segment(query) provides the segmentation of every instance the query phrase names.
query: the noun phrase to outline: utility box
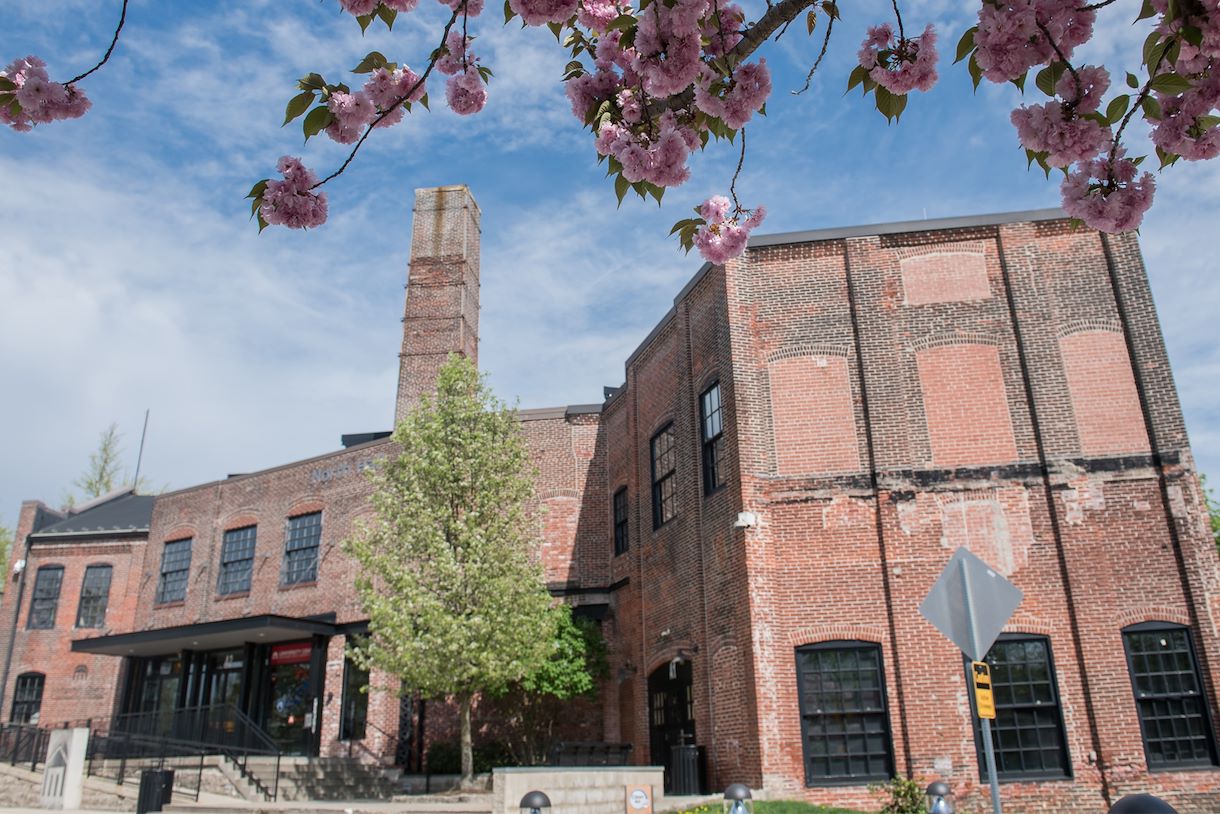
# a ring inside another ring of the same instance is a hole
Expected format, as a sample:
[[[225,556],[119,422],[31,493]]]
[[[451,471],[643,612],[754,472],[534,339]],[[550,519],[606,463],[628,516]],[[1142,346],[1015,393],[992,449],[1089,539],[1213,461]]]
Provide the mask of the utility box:
[[[172,795],[174,775],[174,769],[146,769],[141,771],[139,789],[136,808],[137,814],[143,814],[162,811],[164,806],[172,802]]]

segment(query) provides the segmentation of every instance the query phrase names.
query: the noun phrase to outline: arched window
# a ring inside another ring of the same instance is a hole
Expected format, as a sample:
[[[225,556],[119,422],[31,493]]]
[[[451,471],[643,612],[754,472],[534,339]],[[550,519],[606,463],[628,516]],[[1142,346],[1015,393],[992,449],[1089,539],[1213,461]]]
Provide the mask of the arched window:
[[[861,641],[832,641],[796,648],[798,689],[806,780],[806,786],[813,786],[889,780],[894,774],[893,745],[889,726],[881,649],[877,643]]]
[[[41,703],[45,679],[44,674],[31,672],[19,675],[16,680],[13,702],[10,719],[12,723],[37,724],[39,720]]]
[[[87,567],[83,578],[76,622],[77,628],[100,628],[104,626],[109,594],[111,585],[112,569],[111,565],[92,565]]]

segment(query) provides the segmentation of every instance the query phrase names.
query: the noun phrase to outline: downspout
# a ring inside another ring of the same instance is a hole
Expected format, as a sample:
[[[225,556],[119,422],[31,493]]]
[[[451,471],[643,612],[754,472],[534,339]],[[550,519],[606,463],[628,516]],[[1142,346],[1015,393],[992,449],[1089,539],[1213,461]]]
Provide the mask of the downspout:
[[[2,674],[0,674],[0,719],[6,718],[3,714],[7,692],[7,682],[10,673],[18,621],[23,600],[26,577],[26,570],[24,566],[18,577],[18,591],[13,611]],[[30,535],[27,535],[25,541],[25,549],[23,561],[28,564],[31,547]]]

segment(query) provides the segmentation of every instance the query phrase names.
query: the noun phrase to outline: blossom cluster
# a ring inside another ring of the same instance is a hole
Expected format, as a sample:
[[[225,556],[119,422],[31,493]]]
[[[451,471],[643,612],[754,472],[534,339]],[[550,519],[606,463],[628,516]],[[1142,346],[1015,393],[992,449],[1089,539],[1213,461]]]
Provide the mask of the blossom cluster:
[[[261,217],[267,224],[282,225],[292,228],[306,228],[321,226],[327,219],[327,205],[326,194],[311,192],[319,181],[314,173],[305,167],[298,158],[283,155],[276,166],[283,176],[283,180],[267,180],[260,200],[256,201]]]
[[[1006,82],[1018,79],[1034,66],[1048,63],[1057,58],[1056,48],[1068,60],[1076,48],[1088,40],[1092,34],[1096,12],[1085,8],[1078,0],[996,0],[982,3],[977,31],[974,36],[975,58],[983,76],[994,82]]]
[[[937,66],[936,36],[933,26],[929,24],[919,37],[911,38],[896,37],[892,28],[888,23],[869,29],[858,55],[858,64],[869,72],[869,76],[876,84],[897,95],[906,94],[913,90],[928,91],[938,79]]]
[[[733,204],[724,196],[713,196],[699,206],[699,213],[706,223],[697,229],[694,239],[694,245],[708,262],[720,265],[741,254],[745,249],[751,231],[761,224],[766,215],[765,210],[761,205],[743,219],[744,212],[739,211],[730,212]]]
[[[79,118],[92,106],[84,93],[72,85],[66,85],[50,80],[44,61],[36,56],[28,56],[22,59],[17,59],[0,72],[0,122],[18,131],[29,131],[36,124],[44,124],[57,120]]]
[[[1170,5],[1168,0],[1152,0],[1152,7],[1163,16],[1157,30],[1163,36],[1174,36],[1178,43],[1178,54],[1172,66],[1177,75],[1195,78],[1192,87],[1176,94],[1157,92],[1155,98],[1161,114],[1154,124],[1151,135],[1153,143],[1164,152],[1190,161],[1211,159],[1220,154],[1220,124],[1214,116],[1220,106],[1220,79],[1213,72],[1220,60],[1220,9],[1214,1],[1178,6],[1182,16],[1174,21],[1169,18]],[[1197,43],[1183,36],[1186,29],[1197,32]]]
[[[1022,106],[1012,111],[1011,118],[1023,146],[1034,153],[1046,153],[1045,162],[1052,167],[1065,168],[1074,163],[1091,160],[1112,147],[1111,129],[1087,114],[1096,113],[1110,84],[1108,72],[1102,67],[1085,66],[1072,73],[1065,72],[1055,88],[1059,98],[1041,105]]]
[[[446,100],[451,110],[460,115],[469,115],[482,111],[487,99],[487,90],[478,66],[478,58],[469,48],[473,38],[453,29],[446,37],[446,53],[435,62],[437,70],[451,77],[446,84]]]
[[[324,131],[337,143],[348,144],[358,141],[366,128],[376,120],[376,126],[390,126],[402,120],[404,113],[401,101],[416,102],[425,95],[426,88],[420,77],[407,66],[393,68],[383,67],[374,70],[361,90],[355,91],[336,90],[330,93],[326,103],[332,117]]]
[[[1151,203],[1155,189],[1155,182],[1151,173],[1145,172],[1137,178],[1138,170],[1136,162],[1126,158],[1121,148],[1116,151],[1114,161],[1105,156],[1082,162],[1062,182],[1063,209],[1070,215],[1103,232],[1120,232],[1137,228]]]

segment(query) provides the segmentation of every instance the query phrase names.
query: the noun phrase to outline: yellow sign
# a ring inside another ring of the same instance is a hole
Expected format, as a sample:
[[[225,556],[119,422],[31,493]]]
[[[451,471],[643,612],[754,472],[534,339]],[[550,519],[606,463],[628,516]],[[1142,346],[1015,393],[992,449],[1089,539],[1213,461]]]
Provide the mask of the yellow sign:
[[[971,663],[976,710],[980,718],[995,719],[996,714],[992,689],[990,670],[989,666],[984,662],[975,661]]]

